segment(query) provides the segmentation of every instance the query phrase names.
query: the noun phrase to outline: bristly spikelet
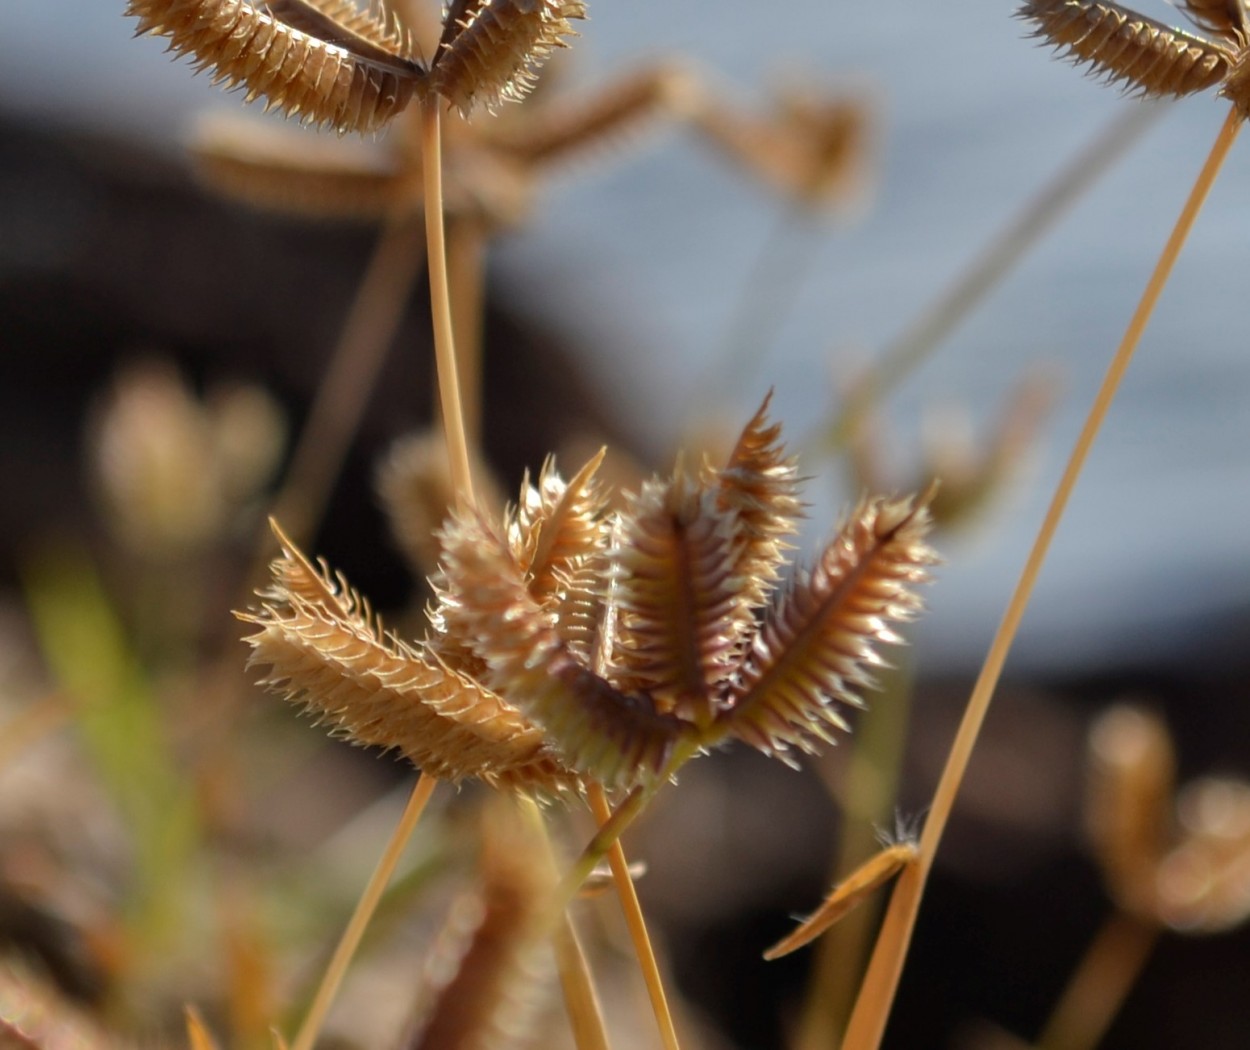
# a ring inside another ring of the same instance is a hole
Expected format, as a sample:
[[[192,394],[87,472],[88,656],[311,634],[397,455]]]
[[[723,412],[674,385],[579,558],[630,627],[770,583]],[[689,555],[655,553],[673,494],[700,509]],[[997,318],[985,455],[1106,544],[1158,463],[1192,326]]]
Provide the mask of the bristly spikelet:
[[[734,737],[782,759],[792,747],[809,750],[843,724],[836,704],[859,705],[858,691],[871,683],[867,669],[882,663],[875,647],[900,641],[888,625],[910,619],[921,605],[912,588],[926,580],[935,556],[925,542],[930,494],[910,500],[865,500],[809,572],[800,574],[775,608],[766,607],[800,508],[795,469],[763,407],[746,426],[725,468],[690,477],[678,464],[669,478],[651,480],[614,515],[594,478],[602,452],[566,484],[548,462],[533,485],[527,480],[516,508],[493,520],[479,510],[461,510],[442,527],[430,633],[420,646],[406,646],[383,632],[347,587],[314,570],[291,546],[275,566],[276,584],[262,612],[244,617],[260,625],[254,660],[275,665],[268,683],[339,725],[352,739],[400,748],[439,775],[480,775],[508,787],[517,746],[526,745],[517,778],[531,759],[548,763],[558,788],[580,777],[614,788],[653,787],[698,752]],[[423,743],[422,732],[468,735],[475,764],[448,760],[445,743]]]
[[[1151,97],[1184,96],[1223,83],[1232,75],[1238,59],[1238,51],[1168,26],[1113,3],[1096,0],[1028,0],[1017,14],[1036,26],[1033,35],[1053,44],[1060,54],[1079,64],[1085,63],[1108,82],[1121,84],[1129,91]]]
[[[529,718],[542,727],[567,763],[606,784],[623,785],[657,777],[676,743],[690,732],[688,723],[658,710],[647,694],[624,694],[582,662],[526,587],[524,573],[506,544],[479,518],[457,518],[444,529],[444,603],[455,606],[454,631],[486,663],[485,681],[508,697]]]
[[[274,128],[267,122],[221,118],[221,113],[198,121],[188,145],[195,177],[216,194],[258,209],[307,218],[324,219],[375,220],[379,215],[400,214],[410,208],[414,193],[412,183],[392,160],[384,155],[363,157],[351,144],[324,136],[311,136],[294,129]]]
[[[555,983],[544,917],[555,874],[543,859],[545,847],[535,828],[519,818],[515,808],[497,800],[485,808],[479,884],[458,897],[426,963],[423,983],[424,1015],[401,1044],[401,1050],[443,1050],[450,1047],[494,1050],[534,1044],[535,1029]]]
[[[615,597],[619,612],[618,642],[614,656],[620,684],[628,690],[645,690],[659,709],[705,726],[712,720],[717,685],[727,677],[752,612],[743,603],[750,590],[735,572],[740,519],[719,509],[716,491],[684,478],[678,469],[671,480],[648,482],[632,501],[613,548]]]
[[[341,580],[332,580],[314,567],[280,532],[284,553],[273,563],[274,581],[260,610],[239,616],[259,629],[245,639],[254,649],[249,663],[272,668],[260,683],[306,709],[354,743],[397,749],[426,773],[455,781],[474,776],[498,787],[552,796],[575,787],[575,779],[550,752],[540,731],[475,680],[450,668],[422,647],[407,645],[384,631],[364,601]]]
[[[817,741],[829,741],[831,730],[847,728],[834,703],[862,706],[858,693],[872,685],[869,669],[882,662],[874,647],[901,641],[888,625],[913,619],[921,605],[912,588],[928,579],[928,568],[937,560],[925,541],[930,524],[925,498],[914,500],[870,500],[862,502],[811,570],[801,574],[766,621],[743,660],[718,723],[723,731],[784,760],[791,746],[811,752]]]
[[[131,0],[126,13],[139,19],[137,34],[151,33],[168,38],[170,50],[193,57],[197,69],[211,69],[214,81],[245,88],[248,102],[263,96],[267,105],[309,123],[344,131],[368,131],[380,127],[411,100],[423,71],[408,53],[389,53],[383,45],[356,34],[331,43],[296,28],[270,13],[266,6],[246,0]]]
[[[1180,9],[1197,25],[1226,38],[1240,46],[1250,35],[1250,14],[1242,0],[1177,0]]]
[[[466,115],[478,103],[491,111],[507,100],[520,100],[535,83],[537,69],[555,48],[568,46],[564,38],[574,33],[570,21],[585,18],[586,8],[582,0],[453,0],[446,16],[443,35],[430,72],[432,89]]]

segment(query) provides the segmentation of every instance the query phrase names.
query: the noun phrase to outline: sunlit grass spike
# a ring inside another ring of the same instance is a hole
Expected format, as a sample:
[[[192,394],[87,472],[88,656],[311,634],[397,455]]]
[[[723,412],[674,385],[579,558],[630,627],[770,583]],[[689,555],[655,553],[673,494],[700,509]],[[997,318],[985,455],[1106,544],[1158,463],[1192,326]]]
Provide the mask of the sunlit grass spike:
[[[810,943],[862,903],[874,892],[894,877],[909,863],[913,863],[917,855],[917,847],[913,841],[904,841],[887,846],[872,857],[836,886],[817,910],[788,935],[765,952],[764,958],[770,961],[784,956]]]

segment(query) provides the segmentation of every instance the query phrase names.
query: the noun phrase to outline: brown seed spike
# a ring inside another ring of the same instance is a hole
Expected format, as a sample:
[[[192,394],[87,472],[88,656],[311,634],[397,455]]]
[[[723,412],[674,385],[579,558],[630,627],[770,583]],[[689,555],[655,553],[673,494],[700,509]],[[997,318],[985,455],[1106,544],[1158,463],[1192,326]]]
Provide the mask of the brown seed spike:
[[[1250,19],[1243,0],[1178,0],[1179,7],[1196,25],[1224,37],[1239,46],[1250,36]]]
[[[306,708],[355,743],[397,749],[429,775],[452,781],[476,776],[495,786],[553,796],[574,787],[575,779],[547,749],[541,732],[477,682],[444,666],[436,658],[385,633],[365,602],[341,580],[335,581],[317,569],[279,532],[284,554],[273,563],[274,583],[259,611],[238,615],[259,628],[245,639],[254,649],[250,662],[272,667],[261,684]]]
[[[460,518],[446,528],[444,538],[445,601],[458,605],[454,624],[458,637],[470,639],[474,651],[488,665],[487,683],[542,727],[572,767],[613,787],[652,779],[661,772],[674,745],[690,733],[690,725],[658,710],[647,695],[623,693],[582,663],[527,589],[521,569],[504,542],[481,520]]]
[[[737,513],[740,545],[735,570],[750,592],[752,605],[763,605],[779,576],[789,546],[785,539],[797,533],[797,521],[803,514],[803,505],[798,495],[799,481],[796,458],[788,456],[780,437],[781,425],[769,421],[767,415],[772,392],[745,427],[724,469],[718,472],[705,472],[705,482],[716,485],[718,506]]]
[[[744,660],[726,709],[707,742],[731,734],[764,752],[784,759],[791,746],[812,751],[815,740],[831,741],[831,730],[846,727],[833,702],[862,706],[855,689],[872,683],[866,668],[882,663],[873,646],[899,640],[887,624],[909,620],[921,606],[911,587],[928,579],[927,569],[937,558],[924,540],[930,526],[925,497],[915,500],[862,502],[811,571],[800,576],[763,628]]]
[[[131,0],[126,13],[138,19],[138,34],[150,33],[168,38],[171,51],[192,56],[197,67],[211,70],[214,80],[245,89],[247,101],[264,97],[266,105],[311,124],[335,128],[339,132],[373,130],[384,124],[411,100],[424,71],[406,55],[393,55],[361,37],[355,41],[362,55],[342,44],[329,42],[280,20],[260,4],[244,0]]]
[[[623,680],[631,687],[646,690],[662,709],[705,726],[712,720],[716,686],[730,674],[750,613],[743,614],[742,588],[735,573],[736,517],[717,508],[716,494],[682,476],[679,469],[669,482],[650,481],[634,499],[613,548],[616,595],[620,612],[618,644],[615,655]]]
[[[479,103],[492,111],[504,101],[521,99],[533,86],[538,68],[555,48],[567,46],[563,38],[574,33],[569,21],[585,18],[586,9],[581,0],[453,0],[446,17],[443,34],[431,71],[431,87],[466,116]]]
[[[1129,91],[1151,97],[1180,97],[1215,86],[1227,80],[1236,64],[1237,54],[1228,48],[1145,17],[1119,5],[1095,0],[1030,0],[1018,11],[1020,17],[1037,25],[1033,35],[1052,43],[1061,54],[1077,64],[1088,63],[1093,72],[1111,83],[1120,83]]]

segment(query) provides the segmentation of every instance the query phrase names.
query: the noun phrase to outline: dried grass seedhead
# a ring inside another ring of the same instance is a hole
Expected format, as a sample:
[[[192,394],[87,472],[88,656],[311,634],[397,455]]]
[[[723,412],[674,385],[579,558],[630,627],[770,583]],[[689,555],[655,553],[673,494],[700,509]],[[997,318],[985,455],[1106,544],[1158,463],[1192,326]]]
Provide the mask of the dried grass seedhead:
[[[534,86],[536,71],[554,49],[567,46],[566,38],[574,33],[571,21],[586,17],[586,5],[578,0],[452,0],[446,15],[443,34],[431,68],[431,88],[466,115],[478,103],[491,111],[507,100],[519,100]]]
[[[362,8],[348,0],[131,0],[126,12],[138,20],[138,31],[167,37],[172,51],[190,56],[198,68],[211,70],[214,81],[245,89],[248,102],[262,97],[268,107],[311,124],[346,131],[368,132],[380,128],[418,96],[435,93],[466,114],[479,101],[491,109],[504,100],[521,98],[532,84],[537,67],[572,33],[570,19],[585,17],[584,4],[570,0],[455,0],[448,12],[439,46],[428,69],[417,60],[412,35],[384,2]]]
[[[992,502],[1001,498],[1026,471],[1055,401],[1056,385],[1052,376],[1039,371],[1023,377],[1007,398],[989,435],[976,438],[971,413],[961,405],[927,413],[921,436],[920,464],[904,488],[920,488],[935,481],[941,484],[929,507],[935,525],[942,529],[962,527],[978,519]],[[855,407],[851,413],[855,425],[850,437],[850,464],[855,485],[870,492],[895,487],[900,480],[889,461],[895,444],[885,423],[869,410]],[[851,402],[860,397],[866,405],[869,399],[853,387],[846,396]]]
[[[560,792],[585,777],[614,787],[656,782],[693,754],[733,737],[789,761],[791,749],[811,750],[844,724],[837,707],[860,704],[881,644],[900,641],[889,625],[912,618],[921,606],[913,588],[925,580],[935,556],[925,542],[928,499],[864,500],[809,570],[798,572],[778,600],[774,593],[799,508],[797,469],[763,407],[747,424],[726,464],[691,477],[678,465],[667,479],[653,479],[615,512],[596,478],[602,451],[566,482],[549,462],[499,520],[466,510],[443,526],[430,634],[414,646],[390,636],[345,584],[313,566],[286,541],[262,609],[243,617],[256,625],[253,661],[273,666],[264,682],[356,741],[398,748],[436,776],[481,776],[501,786]]]
[[[445,441],[441,432],[425,431],[406,436],[396,441],[377,468],[376,487],[386,513],[392,534],[418,577],[427,578],[437,575],[440,549],[436,533],[456,502],[456,494],[450,473]],[[475,462],[473,471],[476,504],[487,509],[503,508],[504,501],[495,484],[493,476],[484,463]]]
[[[440,1050],[449,1046],[482,1050],[529,1045],[542,1010],[550,998],[555,976],[546,942],[545,909],[555,880],[553,870],[543,861],[545,846],[533,825],[500,799],[485,808],[478,884],[454,901],[448,919],[427,961],[420,998],[426,1000],[422,1017],[402,1045],[410,1050]]]
[[[786,759],[792,746],[809,750],[843,723],[836,705],[858,702],[879,642],[898,641],[886,623],[909,619],[919,605],[910,588],[925,579],[933,556],[923,539],[929,523],[922,501],[865,500],[809,572],[801,572],[775,607],[772,593],[799,508],[796,469],[763,409],[748,424],[727,464],[690,478],[679,464],[668,478],[648,481],[619,514],[601,515],[593,498],[567,522],[554,512],[546,519],[571,538],[549,590],[515,538],[477,517],[459,518],[444,531],[443,630],[483,662],[485,680],[545,729],[568,763],[588,776],[618,786],[654,779],[683,757],[733,736]],[[572,613],[586,626],[571,635],[562,626]]]
[[[256,499],[277,466],[283,446],[284,426],[279,408],[258,388],[240,385],[215,388],[204,402],[196,398],[172,365],[153,360],[124,369],[96,413],[88,442],[93,479],[109,521],[121,541],[144,558],[172,558],[192,553],[225,536],[237,523],[238,515]]]
[[[545,796],[560,794],[576,786],[576,778],[553,756],[540,731],[473,678],[446,665],[428,646],[406,644],[385,630],[368,605],[344,580],[314,566],[280,531],[283,553],[273,564],[273,581],[259,610],[239,615],[258,629],[245,639],[254,649],[249,663],[271,667],[260,683],[309,711],[315,718],[354,743],[397,749],[428,774],[455,782],[472,776],[500,788]]]
[[[1150,97],[1180,97],[1222,84],[1221,93],[1234,103],[1243,117],[1250,114],[1250,74],[1245,59],[1250,29],[1243,0],[1182,0],[1181,7],[1195,24],[1216,34],[1215,41],[1177,29],[1116,4],[1099,0],[1028,0],[1019,10],[1018,15],[1035,26],[1033,35],[1054,45],[1058,52],[1078,64],[1087,64],[1093,73],[1134,93]]]
[[[1216,932],[1241,923],[1250,915],[1250,784],[1232,779],[1203,778],[1174,793],[1174,759],[1170,739],[1161,720],[1143,711],[1121,704],[1102,716],[1091,731],[1089,788],[1086,806],[1087,822],[1096,855],[1114,899],[1124,911],[1150,922],[1186,932]]]
[[[288,0],[275,4],[235,0],[131,0],[126,13],[138,19],[137,34],[150,33],[168,38],[170,50],[191,57],[198,69],[209,69],[214,81],[245,90],[247,101],[264,98],[266,106],[314,125],[345,131],[371,131],[383,125],[411,101],[425,72],[409,51],[408,35],[397,31],[384,6],[340,20],[347,6],[330,0]]]

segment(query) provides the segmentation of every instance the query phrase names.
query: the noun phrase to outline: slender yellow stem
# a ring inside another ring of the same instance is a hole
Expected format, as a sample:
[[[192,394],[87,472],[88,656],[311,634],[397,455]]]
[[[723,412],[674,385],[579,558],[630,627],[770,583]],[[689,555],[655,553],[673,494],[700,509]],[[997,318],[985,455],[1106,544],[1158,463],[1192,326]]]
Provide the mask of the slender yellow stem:
[[[423,259],[421,225],[416,217],[387,218],[320,383],[282,488],[275,501],[273,514],[297,542],[305,541],[321,517],[329,494],[338,476],[400,322]],[[268,530],[263,531],[267,550]]]
[[[1098,392],[1065,469],[972,692],[921,836],[919,864],[904,871],[898,881],[843,1044],[844,1050],[871,1050],[881,1043],[929,871],[999,677],[1052,540],[1078,478],[1163,287],[1216,176],[1240,128],[1241,119],[1234,109],[1225,121],[1159,259]]]
[[[600,1006],[590,975],[588,964],[571,921],[566,912],[552,935],[559,974],[568,1016],[577,1050],[609,1050],[609,1044]]]
[[[448,274],[443,211],[439,98],[435,92],[422,103],[422,147],[426,236],[435,350],[442,415],[453,483],[461,500],[468,506],[474,505],[471,471],[454,342]]]
[[[326,969],[305,1019],[291,1046],[291,1050],[311,1050],[330,1007],[369,923],[430,797],[439,781],[422,773],[415,784],[404,811],[362,895]]]
[[[1126,914],[1117,912],[1110,917],[1093,941],[1069,982],[1037,1043],[1038,1050],[1093,1050],[1102,1039],[1145,964],[1157,940],[1159,927],[1148,925]]]
[[[588,963],[577,936],[575,928],[566,908],[562,912],[551,934],[566,1010],[577,1050],[608,1050],[609,1045],[606,1027]],[[521,807],[522,814],[532,827],[542,843],[546,867],[553,877],[556,870],[555,851],[545,821],[533,800],[523,799]]]
[[[461,408],[467,440],[471,448],[479,446],[483,395],[482,354],[483,304],[486,235],[481,222],[473,218],[458,218],[449,223],[447,234],[447,255],[453,314],[453,327],[461,393]]]
[[[660,973],[648,933],[644,917],[623,849],[618,839],[608,850],[608,858],[614,882],[664,1046],[668,1050],[679,1050],[679,1044]],[[593,783],[588,792],[588,800],[593,814],[600,827],[607,825],[612,816],[605,793],[601,785]]]

